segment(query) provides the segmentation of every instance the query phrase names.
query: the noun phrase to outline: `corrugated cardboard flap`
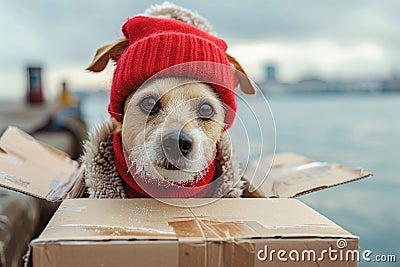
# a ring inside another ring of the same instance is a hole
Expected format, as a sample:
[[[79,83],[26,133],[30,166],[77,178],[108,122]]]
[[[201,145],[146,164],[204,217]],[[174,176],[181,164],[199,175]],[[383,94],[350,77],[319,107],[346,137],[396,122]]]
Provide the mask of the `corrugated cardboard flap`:
[[[368,177],[372,174],[360,168],[348,168],[335,163],[321,162],[293,153],[277,153],[274,157],[268,156],[261,159],[260,162],[252,162],[245,172],[245,176],[250,182],[250,186],[249,191],[258,197],[293,197],[330,187]],[[252,181],[260,181],[265,179],[264,183],[258,187],[254,186]],[[267,167],[273,159],[273,163],[270,170]]]
[[[36,140],[32,137],[24,132],[14,127],[9,127],[4,133],[0,139],[0,186],[27,194],[50,201],[57,201],[63,199],[75,182],[82,174],[84,168],[80,168],[77,162],[70,159],[68,155]]]

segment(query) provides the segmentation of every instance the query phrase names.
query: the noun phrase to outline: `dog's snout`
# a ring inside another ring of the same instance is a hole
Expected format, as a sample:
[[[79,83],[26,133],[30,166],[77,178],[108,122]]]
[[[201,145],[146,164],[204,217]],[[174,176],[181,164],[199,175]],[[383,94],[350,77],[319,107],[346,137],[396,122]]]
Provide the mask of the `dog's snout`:
[[[165,152],[170,156],[172,156],[175,158],[182,154],[184,156],[188,155],[192,149],[192,143],[193,143],[192,139],[189,135],[182,131],[174,131],[164,136],[162,141]]]
[[[192,147],[192,140],[190,136],[183,132],[181,132],[179,136],[179,142],[180,150],[184,156],[185,155],[186,155],[191,151]]]

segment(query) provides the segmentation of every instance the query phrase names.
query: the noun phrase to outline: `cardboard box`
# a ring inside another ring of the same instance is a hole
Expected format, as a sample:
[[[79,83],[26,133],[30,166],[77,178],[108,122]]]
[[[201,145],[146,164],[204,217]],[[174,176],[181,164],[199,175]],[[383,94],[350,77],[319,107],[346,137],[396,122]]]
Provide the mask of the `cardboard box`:
[[[91,199],[68,199],[63,202],[41,235],[31,243],[32,249],[33,266],[177,266],[263,266],[267,265],[280,266],[275,254],[270,261],[267,257],[264,262],[265,253],[257,253],[261,250],[267,251],[268,257],[271,250],[284,250],[288,253],[292,250],[298,250],[300,258],[305,249],[315,252],[315,257],[319,258],[323,249],[337,249],[336,245],[337,239],[343,239],[347,243],[346,250],[357,250],[358,238],[352,235],[296,199],[222,199],[211,204],[199,207],[181,208],[164,204],[154,199],[101,200]],[[329,266],[340,266],[335,262],[330,263],[328,257],[317,262]],[[299,263],[309,265],[308,256],[303,263],[299,257]],[[352,265],[350,260],[345,266],[357,266],[355,261]]]
[[[62,203],[40,236],[31,242],[29,262],[32,266],[225,266],[308,266],[312,265],[335,266],[357,266],[358,238],[297,200],[285,198],[264,198],[268,196],[294,196],[365,177],[371,174],[358,169],[345,168],[339,165],[319,162],[291,153],[276,154],[269,179],[257,190],[245,194],[250,198],[214,200],[211,204],[199,207],[190,207],[191,199],[176,199],[177,204],[186,208],[168,205],[153,199],[88,199],[78,198],[82,192],[82,170],[77,162],[70,160],[68,156],[35,140],[31,137],[15,128],[9,128],[0,139],[0,184],[4,187],[28,194],[47,201]],[[268,172],[253,165],[246,172],[247,177],[259,177]]]

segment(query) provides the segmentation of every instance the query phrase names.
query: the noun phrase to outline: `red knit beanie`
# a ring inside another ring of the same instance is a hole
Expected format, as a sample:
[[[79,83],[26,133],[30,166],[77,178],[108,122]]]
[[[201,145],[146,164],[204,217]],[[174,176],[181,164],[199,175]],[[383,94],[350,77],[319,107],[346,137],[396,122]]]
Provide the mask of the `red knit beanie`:
[[[236,85],[236,80],[233,70],[226,54],[227,45],[225,41],[206,32],[192,25],[173,19],[142,16],[137,16],[127,20],[122,29],[124,35],[129,41],[129,45],[123,52],[117,61],[112,84],[110,102],[108,109],[110,115],[118,121],[122,122],[125,101],[127,97],[136,91],[143,83],[154,75],[161,72],[163,76],[182,76],[209,83],[217,93],[222,101],[227,107],[225,119],[225,130],[232,125],[236,110],[236,103],[234,89]],[[172,72],[164,71],[170,67]]]

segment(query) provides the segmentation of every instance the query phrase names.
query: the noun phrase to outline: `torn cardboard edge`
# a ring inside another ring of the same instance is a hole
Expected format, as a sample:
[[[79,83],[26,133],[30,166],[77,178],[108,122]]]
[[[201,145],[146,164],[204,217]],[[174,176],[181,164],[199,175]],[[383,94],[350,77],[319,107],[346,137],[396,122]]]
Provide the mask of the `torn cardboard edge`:
[[[245,195],[251,197],[295,197],[324,189],[362,179],[372,175],[370,172],[366,172],[361,168],[348,168],[336,163],[320,162],[294,153],[286,152],[276,154],[274,158],[270,156],[263,157],[260,161],[253,161],[245,171],[244,177],[250,184],[249,188]],[[270,169],[260,167],[260,162],[273,162]],[[256,187],[252,181],[261,181],[265,180],[261,185]]]
[[[14,127],[9,127],[0,139],[0,185],[4,187],[52,202],[59,201],[67,197],[79,197],[82,192],[82,177],[84,170],[76,161],[71,160],[67,154],[40,142],[24,132]],[[253,161],[245,170],[244,177],[249,183],[249,190],[243,195],[247,197],[294,197],[368,177],[372,174],[361,169],[347,168],[335,163],[319,162],[294,153],[279,153],[273,156],[266,156],[257,161]],[[255,181],[264,181],[260,186],[254,186]]]
[[[0,185],[3,187],[53,202],[62,200],[83,174],[83,166],[79,166],[78,162],[71,160],[69,156],[63,152],[38,141],[26,133],[14,127],[8,127],[0,139],[0,146],[1,150],[0,159]]]

